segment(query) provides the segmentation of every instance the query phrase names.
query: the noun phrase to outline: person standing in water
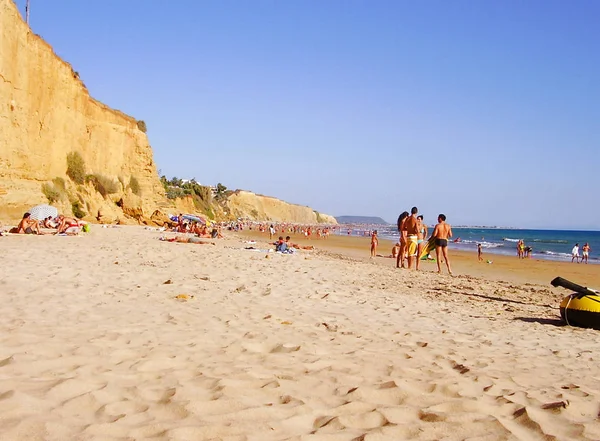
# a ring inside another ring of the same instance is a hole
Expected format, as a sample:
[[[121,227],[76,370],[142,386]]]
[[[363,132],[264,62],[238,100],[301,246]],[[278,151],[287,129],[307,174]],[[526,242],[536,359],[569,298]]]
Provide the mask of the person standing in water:
[[[377,230],[374,230],[371,236],[371,256],[369,257],[373,258],[376,256],[376,252],[378,243]]]
[[[435,227],[432,235],[435,239],[435,246],[437,261],[438,273],[441,273],[440,259],[440,255],[443,255],[444,260],[446,264],[449,274],[452,275],[452,273],[448,256],[448,239],[452,237],[452,233],[451,226],[445,222],[447,217],[443,214],[439,214],[438,219],[438,223]]]

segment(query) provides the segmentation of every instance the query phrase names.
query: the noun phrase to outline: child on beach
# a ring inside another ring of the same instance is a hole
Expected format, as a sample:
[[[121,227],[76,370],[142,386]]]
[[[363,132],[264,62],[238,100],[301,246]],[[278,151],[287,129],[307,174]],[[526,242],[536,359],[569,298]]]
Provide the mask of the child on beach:
[[[400,250],[400,245],[401,244],[397,243],[393,246],[392,251],[392,258],[397,258],[399,254]]]
[[[482,252],[482,247],[481,243],[478,243],[477,246],[478,257],[478,261],[483,261]]]
[[[377,232],[377,230],[374,230],[371,237],[371,253],[370,257],[373,258],[376,256],[376,251],[378,243]]]

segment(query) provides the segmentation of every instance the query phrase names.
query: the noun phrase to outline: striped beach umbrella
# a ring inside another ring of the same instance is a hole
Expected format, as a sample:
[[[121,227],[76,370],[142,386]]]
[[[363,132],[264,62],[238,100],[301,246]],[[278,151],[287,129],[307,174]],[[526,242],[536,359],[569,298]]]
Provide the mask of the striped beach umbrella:
[[[43,220],[50,216],[50,217],[54,218],[58,216],[58,210],[54,207],[46,204],[42,204],[32,207],[29,211],[32,219],[39,220],[37,221]]]

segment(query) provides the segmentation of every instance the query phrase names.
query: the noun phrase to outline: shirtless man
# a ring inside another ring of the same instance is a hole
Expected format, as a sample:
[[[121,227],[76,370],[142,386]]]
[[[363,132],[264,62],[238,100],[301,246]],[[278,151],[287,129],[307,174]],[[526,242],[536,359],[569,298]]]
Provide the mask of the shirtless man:
[[[397,222],[398,232],[399,230],[400,239],[399,237],[400,248],[399,252],[397,256],[397,263],[396,268],[405,268],[404,263],[404,256],[406,248],[406,232],[404,229],[404,223],[407,218],[409,214],[406,210],[399,217]]]
[[[31,213],[26,212],[23,217],[16,229],[16,234],[40,234],[39,224],[37,220],[31,219]]]
[[[412,268],[413,257],[417,254],[418,248],[418,237],[419,227],[417,217],[418,210],[417,207],[412,207],[410,216],[405,219],[403,226],[403,230],[406,231],[406,250],[408,254],[408,269]],[[417,263],[416,265],[418,270],[418,255],[417,258]]]
[[[452,237],[452,233],[451,226],[445,222],[447,217],[443,214],[438,215],[438,223],[435,227],[432,235],[435,239],[435,246],[437,261],[438,273],[441,273],[440,258],[440,254],[442,254],[448,270],[449,274],[452,275],[447,249],[448,243],[448,239]]]
[[[582,262],[586,262],[584,263],[588,265],[589,253],[591,250],[591,248],[587,242],[586,242],[582,248]]]

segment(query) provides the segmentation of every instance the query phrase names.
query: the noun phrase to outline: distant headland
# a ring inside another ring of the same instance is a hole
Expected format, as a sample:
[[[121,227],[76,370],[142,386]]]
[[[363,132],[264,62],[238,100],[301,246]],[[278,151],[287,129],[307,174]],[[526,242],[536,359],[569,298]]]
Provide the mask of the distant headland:
[[[344,216],[336,216],[336,219],[339,224],[360,224],[381,225],[386,225],[390,224],[380,217],[366,216],[350,216],[346,215]]]

